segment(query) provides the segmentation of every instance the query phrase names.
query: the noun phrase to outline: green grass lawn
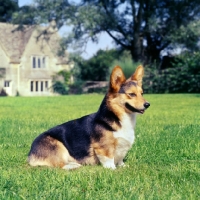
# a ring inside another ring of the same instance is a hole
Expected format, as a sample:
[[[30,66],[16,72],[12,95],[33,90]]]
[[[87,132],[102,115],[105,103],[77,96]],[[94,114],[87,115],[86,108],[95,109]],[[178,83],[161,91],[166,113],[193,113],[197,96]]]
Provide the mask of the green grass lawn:
[[[97,111],[103,95],[92,95],[65,96],[55,97],[26,97],[0,98],[0,200],[19,199],[34,199],[77,200],[81,199],[98,200],[152,199],[165,200],[165,199],[176,200],[200,199],[200,94],[195,94],[145,95],[145,97],[151,104],[150,108],[142,115],[138,116],[136,128],[136,141],[126,157],[126,167],[113,170],[105,169],[101,166],[86,166],[73,171],[67,171],[55,168],[39,167],[34,168],[29,166],[26,161],[30,146],[34,138],[42,132],[54,126],[75,118]]]

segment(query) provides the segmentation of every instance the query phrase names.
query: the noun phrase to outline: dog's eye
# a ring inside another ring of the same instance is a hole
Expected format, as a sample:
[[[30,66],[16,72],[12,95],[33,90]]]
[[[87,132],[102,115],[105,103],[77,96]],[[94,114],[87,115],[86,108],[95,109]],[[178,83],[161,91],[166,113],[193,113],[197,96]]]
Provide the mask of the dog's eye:
[[[127,94],[131,97],[135,97],[137,95],[134,93],[129,93]]]

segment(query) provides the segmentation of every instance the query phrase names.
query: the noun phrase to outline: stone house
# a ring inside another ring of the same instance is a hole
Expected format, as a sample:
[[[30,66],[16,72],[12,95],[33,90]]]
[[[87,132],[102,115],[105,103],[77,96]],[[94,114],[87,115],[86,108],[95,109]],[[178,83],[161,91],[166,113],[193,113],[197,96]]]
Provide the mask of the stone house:
[[[33,26],[25,26],[23,30],[18,30],[16,25],[8,24],[4,23],[0,23],[0,91],[6,92],[7,96],[15,96],[18,94],[21,96],[48,96],[55,95],[51,89],[52,83],[52,75],[53,75],[61,70],[70,70],[73,65],[69,63],[68,56],[66,52],[64,57],[59,57],[57,53],[59,48],[59,41],[60,39],[54,27],[50,25],[50,26],[45,28]]]

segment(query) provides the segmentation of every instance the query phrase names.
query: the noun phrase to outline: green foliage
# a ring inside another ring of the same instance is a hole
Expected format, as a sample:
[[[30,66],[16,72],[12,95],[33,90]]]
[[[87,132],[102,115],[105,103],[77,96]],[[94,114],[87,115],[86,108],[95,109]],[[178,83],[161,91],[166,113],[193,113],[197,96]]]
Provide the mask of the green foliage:
[[[100,50],[96,53],[97,54],[88,60],[77,60],[77,62],[76,62],[78,66],[80,74],[79,73],[79,78],[82,80],[104,81],[105,81],[108,75],[109,71],[109,67],[114,60],[115,59],[120,56],[120,52],[116,50],[111,49],[113,50],[105,50],[107,51]]]
[[[114,61],[111,66],[110,68],[109,77],[108,75],[108,80],[109,80],[111,72],[114,67],[118,65],[119,66],[121,67],[123,71],[126,78],[132,77],[131,76],[134,72],[138,65],[139,67],[140,63],[138,61],[138,63],[133,61],[129,52],[125,51],[126,52],[123,52],[119,59]]]
[[[62,70],[58,72],[57,75],[62,77],[65,84],[69,84],[70,80],[71,74],[70,72],[65,70]]]
[[[173,59],[173,63],[170,64],[171,68],[160,70],[157,63],[155,63],[149,66],[145,66],[144,89],[145,93],[196,93],[200,92],[200,52],[189,53],[191,52],[186,52],[177,56]],[[131,56],[129,52],[125,51],[123,53],[119,52],[110,51],[105,51],[105,52],[101,50],[96,56],[87,61],[87,60],[80,59],[76,68],[78,72],[76,75],[79,79],[84,78],[84,81],[91,80],[93,81],[98,80],[106,80],[104,79],[97,79],[103,74],[107,81],[109,80],[111,72],[114,66],[119,65],[123,70],[127,79],[132,75],[136,68],[140,63],[133,62]],[[105,91],[105,88],[92,88],[87,92],[100,92]],[[81,85],[80,84],[73,84],[73,91],[76,91],[76,87]],[[83,88],[83,81],[81,86],[78,88]],[[81,90],[77,89],[80,94]]]
[[[52,86],[52,88],[55,93],[60,93],[58,94],[64,95],[68,94],[68,87],[65,87],[67,86],[63,83],[59,81],[55,81]]]
[[[170,35],[170,39],[176,48],[177,44],[182,44],[184,48],[190,49],[192,51],[199,50],[199,46],[198,44],[200,32],[199,26],[200,28],[200,21],[199,19],[191,22],[189,22],[186,26],[185,24],[180,26],[180,28],[175,31],[174,34]]]
[[[18,9],[18,0],[0,0],[0,22],[10,22],[12,20],[12,16],[15,11],[18,11],[19,7]]]
[[[176,60],[174,64],[173,62],[174,67],[187,67],[189,75],[200,75],[200,53],[199,51],[197,52],[186,52],[177,56],[176,55]]]
[[[73,57],[75,64],[75,68],[73,69],[75,77],[79,80],[88,81],[88,80],[95,81],[104,81],[109,79],[112,69],[117,65],[118,65],[123,69],[124,73],[127,78],[131,76],[135,70],[139,63],[134,63],[132,60],[130,53],[126,51],[123,52],[119,50],[115,49],[110,49],[112,50],[99,50],[93,57],[88,60],[85,60],[80,57]]]
[[[187,92],[192,93],[199,93],[200,91],[200,52],[190,53],[187,52],[178,56],[177,56],[173,64],[174,66],[173,68],[169,68],[164,70],[159,70],[155,67],[147,68],[145,69],[144,90],[148,93],[178,93],[182,92],[187,93]]]
[[[57,74],[52,77],[53,79],[53,83],[52,88],[55,93],[58,93],[63,95],[68,94],[69,87],[71,74],[70,72],[65,70],[62,70],[57,73]]]
[[[72,94],[82,94],[83,93],[83,89],[84,85],[85,82],[81,80],[76,78],[74,82],[73,83],[69,85],[69,93]]]
[[[199,29],[200,3],[195,0],[182,0],[160,1],[138,0],[133,1],[127,0],[122,1],[118,0],[107,1],[103,0],[86,0],[76,3],[72,1],[62,0],[53,1],[35,0],[35,4],[34,7],[30,13],[25,9],[18,13],[19,21],[23,15],[27,18],[33,21],[29,24],[44,24],[53,19],[56,21],[57,28],[60,28],[65,25],[72,27],[72,33],[68,35],[65,41],[65,45],[69,45],[74,48],[80,48],[84,50],[88,41],[98,42],[99,33],[107,33],[121,49],[129,51],[132,57],[135,62],[141,61],[147,64],[160,61],[160,52],[164,50],[166,51],[170,51],[177,48],[177,45],[192,49],[198,49]],[[27,13],[28,14],[32,15],[28,18]],[[101,76],[97,79],[102,79],[102,74]]]
[[[31,25],[34,24],[46,24],[53,19],[55,19],[57,23],[56,25],[59,29],[64,23],[68,23],[67,22],[70,17],[75,11],[73,6],[69,6],[69,5],[68,1],[64,0],[55,0],[57,1],[51,0],[33,0],[32,4],[27,6],[27,5],[20,8],[19,12],[15,13],[14,23],[15,21],[15,23]]]
[[[143,95],[151,104],[150,108],[144,114],[137,117],[136,131],[136,137],[134,145],[127,155],[125,163],[127,167],[119,168],[114,170],[105,169],[101,166],[85,166],[73,171],[66,171],[58,168],[36,167],[30,167],[27,163],[27,155],[30,149],[31,144],[35,137],[46,130],[52,127],[65,122],[97,111],[103,96],[94,94],[96,95],[73,95],[53,97],[11,97],[0,98],[1,111],[0,120],[0,168],[1,172],[0,181],[0,200],[17,199],[36,199],[45,200],[47,199],[94,200],[98,199],[105,200],[149,199],[147,200],[164,199],[180,200],[183,199],[198,200],[200,196],[199,186],[200,180],[199,172],[200,166],[200,144],[199,146],[200,114],[199,105],[200,95],[195,94],[153,95]]]
[[[20,29],[21,27],[22,29],[23,25],[33,25],[37,24],[36,16],[36,12],[37,12],[36,8],[32,6],[25,5],[25,6],[20,7],[18,11],[14,13],[13,14],[12,21],[14,24],[18,24]]]

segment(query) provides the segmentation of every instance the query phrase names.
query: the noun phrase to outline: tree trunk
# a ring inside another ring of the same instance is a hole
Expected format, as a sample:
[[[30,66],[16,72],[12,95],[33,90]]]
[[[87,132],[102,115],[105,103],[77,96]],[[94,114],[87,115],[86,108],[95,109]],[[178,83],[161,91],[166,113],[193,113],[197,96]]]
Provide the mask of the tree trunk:
[[[143,47],[143,38],[141,32],[141,28],[143,20],[143,13],[142,15],[143,9],[143,0],[140,0],[138,11],[135,7],[135,1],[131,1],[132,11],[134,24],[133,29],[133,39],[131,43],[130,52],[131,50],[132,59],[136,62],[142,61],[143,59],[143,55],[142,51]]]
[[[142,42],[143,38],[141,37],[140,37],[139,33],[135,33],[134,36],[134,41],[132,42],[131,49],[130,48],[132,58],[134,62],[142,62],[144,58],[143,51],[142,53],[143,47],[143,40]]]

